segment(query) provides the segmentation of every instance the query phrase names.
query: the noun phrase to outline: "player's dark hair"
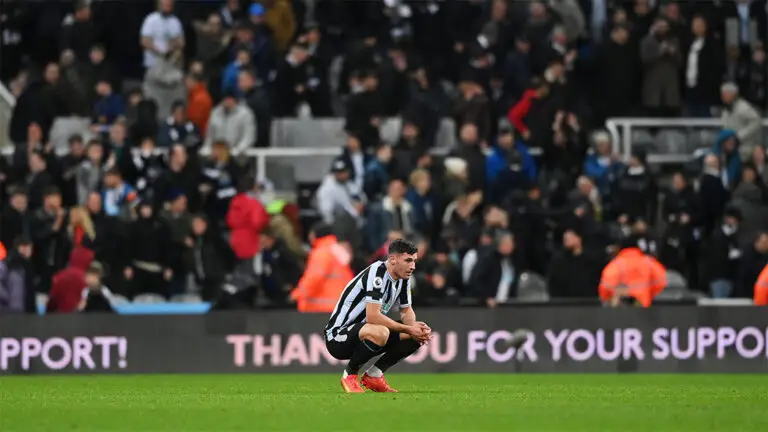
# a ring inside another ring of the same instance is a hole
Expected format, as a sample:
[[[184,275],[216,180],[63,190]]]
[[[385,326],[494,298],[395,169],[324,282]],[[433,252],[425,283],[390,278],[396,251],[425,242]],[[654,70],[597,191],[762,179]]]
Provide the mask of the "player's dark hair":
[[[388,248],[388,255],[407,253],[405,254],[414,254],[418,252],[417,247],[412,243],[406,240],[402,239],[396,239],[391,241]]]

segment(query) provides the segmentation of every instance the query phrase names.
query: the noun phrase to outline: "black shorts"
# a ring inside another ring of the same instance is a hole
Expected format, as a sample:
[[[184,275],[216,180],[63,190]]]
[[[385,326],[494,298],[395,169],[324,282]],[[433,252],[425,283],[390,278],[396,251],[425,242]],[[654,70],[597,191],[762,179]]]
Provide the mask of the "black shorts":
[[[343,327],[337,331],[335,336],[330,339],[326,338],[326,346],[329,353],[335,358],[341,360],[349,360],[360,342],[359,333],[365,323],[356,323],[347,327]],[[385,346],[385,351],[395,345],[400,341],[400,333],[391,331],[386,345]]]

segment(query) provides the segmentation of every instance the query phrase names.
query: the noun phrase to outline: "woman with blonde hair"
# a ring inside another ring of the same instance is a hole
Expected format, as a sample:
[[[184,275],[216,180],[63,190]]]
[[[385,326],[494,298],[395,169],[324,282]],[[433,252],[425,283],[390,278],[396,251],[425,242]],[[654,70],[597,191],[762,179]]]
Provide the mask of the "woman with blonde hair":
[[[74,246],[85,246],[90,248],[88,245],[96,240],[96,234],[93,222],[87,209],[83,207],[74,207],[70,209],[69,220],[68,233],[71,241]]]

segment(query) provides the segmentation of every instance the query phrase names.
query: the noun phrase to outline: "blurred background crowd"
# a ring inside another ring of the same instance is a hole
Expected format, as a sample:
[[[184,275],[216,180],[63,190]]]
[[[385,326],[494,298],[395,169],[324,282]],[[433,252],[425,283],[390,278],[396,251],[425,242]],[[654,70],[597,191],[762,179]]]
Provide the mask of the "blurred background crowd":
[[[211,301],[229,292],[240,303],[285,306],[297,299],[292,291],[314,265],[307,252],[325,237],[343,246],[345,260],[355,272],[382,256],[390,238],[411,238],[421,249],[413,296],[417,304],[443,305],[473,302],[490,307],[518,299],[520,284],[540,280],[551,299],[597,299],[602,269],[620,249],[638,248],[681,277],[690,291],[718,298],[753,297],[756,281],[768,262],[768,166],[762,117],[766,110],[766,0],[534,0],[346,0],[35,1],[5,0],[0,5],[0,78],[17,101],[11,115],[5,158],[0,158],[0,240],[5,249],[0,267],[0,309],[33,311],[36,293],[49,293],[49,311],[76,311],[85,285],[130,298],[149,293],[172,299],[192,293]],[[330,117],[345,119],[338,152],[326,176],[286,200],[248,157],[249,148],[281,147],[271,132],[274,120],[289,118],[307,120]],[[720,118],[723,128],[686,162],[662,169],[650,163],[643,147],[624,158],[604,125],[608,117]],[[50,137],[57,118],[88,118],[87,124],[57,146]],[[452,146],[438,153],[440,124],[447,119],[453,124]],[[395,139],[382,139],[383,123],[392,117],[400,119]]]

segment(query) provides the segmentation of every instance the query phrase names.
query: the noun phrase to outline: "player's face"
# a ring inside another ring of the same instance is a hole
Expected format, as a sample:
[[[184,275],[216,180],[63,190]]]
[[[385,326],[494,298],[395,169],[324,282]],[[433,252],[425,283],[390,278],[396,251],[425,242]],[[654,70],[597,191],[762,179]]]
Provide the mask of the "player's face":
[[[406,279],[410,278],[413,273],[415,269],[416,263],[418,256],[417,254],[407,254],[403,253],[395,256],[395,272],[397,277],[402,279]]]

